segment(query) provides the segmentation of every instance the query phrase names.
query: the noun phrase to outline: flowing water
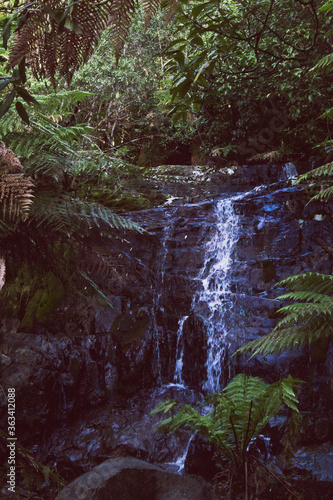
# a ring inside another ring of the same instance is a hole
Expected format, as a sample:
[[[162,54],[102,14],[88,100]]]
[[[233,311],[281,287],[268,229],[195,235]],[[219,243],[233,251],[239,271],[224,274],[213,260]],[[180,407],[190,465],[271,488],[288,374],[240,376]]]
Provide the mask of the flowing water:
[[[179,327],[177,333],[176,357],[175,371],[174,376],[174,384],[185,385],[182,377],[183,363],[184,348],[183,337],[183,327],[185,322],[188,318],[188,316],[183,316],[179,322]]]
[[[234,198],[220,200],[216,206],[215,212],[217,220],[215,233],[206,245],[206,257],[203,268],[200,274],[201,286],[194,299],[194,309],[199,309],[206,325],[208,354],[206,365],[207,371],[207,378],[202,387],[208,392],[219,391],[223,363],[227,347],[230,343],[228,336],[230,325],[230,317],[232,313],[232,296],[230,289],[231,268],[233,260],[233,255],[238,238],[239,230],[239,219],[234,210]]]
[[[231,321],[233,303],[230,288],[231,271],[233,260],[233,256],[239,233],[239,216],[235,213],[234,202],[245,195],[241,194],[228,198],[219,200],[215,207],[215,217],[216,221],[213,233],[206,243],[204,263],[196,280],[198,284],[198,289],[194,296],[191,309],[203,319],[206,331],[207,345],[207,359],[206,363],[207,377],[202,387],[206,392],[218,391],[221,387],[221,378],[226,351],[230,343],[228,336],[232,321]],[[184,348],[183,337],[183,328],[188,316],[184,316],[179,322],[179,327],[177,333],[176,362],[173,383],[183,384],[182,372]]]

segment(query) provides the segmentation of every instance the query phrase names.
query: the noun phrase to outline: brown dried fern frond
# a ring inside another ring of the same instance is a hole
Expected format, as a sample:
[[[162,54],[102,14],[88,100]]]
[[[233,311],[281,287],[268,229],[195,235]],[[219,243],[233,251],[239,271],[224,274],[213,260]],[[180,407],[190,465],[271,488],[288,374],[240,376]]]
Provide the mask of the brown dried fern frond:
[[[54,86],[56,74],[63,76],[70,82],[74,72],[89,59],[102,33],[107,27],[111,25],[111,36],[114,42],[117,59],[124,43],[133,15],[140,4],[140,0],[81,0],[71,4],[66,0],[38,0],[25,10],[13,39],[8,65],[8,69],[13,68],[25,57],[32,70],[35,77],[45,76],[50,78]],[[158,8],[161,0],[143,0],[144,11],[148,22],[151,16]]]
[[[131,18],[137,6],[137,0],[127,0],[124,2],[121,0],[117,0],[114,5],[114,9],[111,16],[111,20],[110,24],[111,28],[111,37],[113,41],[115,49],[116,60],[118,61],[121,49],[123,46],[130,27]]]
[[[3,220],[12,221],[19,219],[26,220],[32,203],[33,192],[33,184],[30,177],[26,177],[23,171],[23,168],[19,160],[12,151],[7,148],[4,144],[0,142],[0,213]]]

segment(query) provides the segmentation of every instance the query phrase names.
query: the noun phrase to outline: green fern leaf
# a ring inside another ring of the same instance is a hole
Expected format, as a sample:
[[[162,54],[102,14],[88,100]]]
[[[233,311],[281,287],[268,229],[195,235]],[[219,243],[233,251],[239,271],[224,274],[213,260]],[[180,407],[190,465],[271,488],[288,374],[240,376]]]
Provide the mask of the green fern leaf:
[[[288,277],[275,285],[277,287],[283,287],[288,289],[292,291],[309,291],[315,293],[323,294],[324,293],[329,295],[333,293],[333,276],[318,273],[310,272],[305,273]]]
[[[270,385],[258,378],[240,374],[232,380],[222,392],[209,395],[204,400],[211,409],[206,414],[202,415],[194,408],[189,405],[185,405],[174,415],[163,420],[156,428],[161,431],[169,430],[175,431],[181,428],[189,428],[200,433],[219,450],[222,455],[229,460],[235,471],[243,464],[251,440],[259,435],[272,417],[280,411],[284,404],[290,407],[293,411],[298,412],[297,403],[295,392],[300,382],[290,376]],[[165,411],[168,407],[169,401],[165,401],[152,411],[155,413]]]
[[[312,72],[317,73],[322,73],[327,74],[333,71],[333,53],[331,53],[321,58],[311,70]]]
[[[57,196],[47,190],[41,190],[36,193],[29,220],[29,224],[35,223],[38,228],[42,227],[48,230],[61,232],[67,235],[77,234],[83,236],[89,235],[92,229],[97,229],[106,236],[112,237],[111,229],[119,229],[134,230],[142,232],[143,230],[139,225],[125,218],[115,214],[109,209],[96,203],[86,202],[72,197],[66,193],[60,194]]]
[[[316,195],[312,197],[310,201],[315,201],[326,202],[333,198],[333,186],[322,189],[317,195]]]

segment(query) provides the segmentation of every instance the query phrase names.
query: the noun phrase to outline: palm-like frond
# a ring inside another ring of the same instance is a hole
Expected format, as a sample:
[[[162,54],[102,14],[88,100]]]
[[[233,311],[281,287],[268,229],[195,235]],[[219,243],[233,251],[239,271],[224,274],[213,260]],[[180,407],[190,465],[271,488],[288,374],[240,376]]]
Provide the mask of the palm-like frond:
[[[224,457],[228,459],[236,470],[243,462],[244,458],[248,452],[248,447],[251,441],[260,434],[271,418],[279,412],[283,405],[287,405],[294,411],[298,412],[297,405],[298,401],[295,395],[295,391],[300,381],[289,376],[271,385],[256,377],[251,377],[244,374],[239,374],[230,382],[222,392],[210,395],[205,398],[205,404],[213,407],[209,412],[203,415],[189,405],[185,405],[174,415],[164,420],[157,426],[157,430],[162,431],[168,430],[176,431],[180,428],[186,428],[194,430],[200,433],[220,451]],[[153,412],[162,412],[174,411],[175,401],[164,401]]]
[[[298,182],[302,182],[317,179],[315,180],[328,178],[332,177],[333,173],[333,161],[322,166],[317,168],[302,175],[298,177]]]
[[[20,219],[26,220],[32,203],[32,196],[33,184],[30,178],[25,175],[21,163],[11,150],[10,150],[2,143],[0,143],[0,207],[2,220],[10,222]]]
[[[291,299],[300,302],[283,307],[277,311],[285,315],[278,323],[271,333],[259,339],[254,340],[241,347],[237,352],[247,353],[251,352],[253,356],[256,355],[264,355],[302,347],[313,343],[321,339],[333,340],[333,276],[310,272],[303,274],[289,277],[277,284],[290,290],[290,292],[282,295],[277,298],[279,300]]]
[[[31,63],[35,76],[46,75],[55,85],[55,77],[56,73],[70,81],[75,71],[86,62],[91,55],[102,33],[107,27],[111,25],[111,34],[114,41],[117,57],[125,40],[131,20],[140,3],[138,0],[80,0],[69,3],[65,0],[37,0],[26,7],[19,19],[18,26],[11,49],[8,65],[9,69],[15,66],[26,56]],[[144,5],[147,19],[155,12],[159,4],[159,0],[145,0]]]
[[[76,235],[86,236],[90,234],[92,229],[95,229],[107,236],[110,235],[110,230],[115,229],[132,229],[140,231],[142,230],[137,224],[121,216],[115,214],[111,210],[96,203],[86,202],[76,198],[72,198],[68,193],[56,194],[48,190],[40,190],[36,194],[29,220],[29,224],[36,224],[37,227],[45,229],[49,231],[56,231],[69,235],[78,234]]]
[[[310,184],[315,182],[320,183],[320,190],[317,194],[310,198],[309,203],[312,201],[327,201],[333,197],[333,187],[332,183],[333,175],[333,161],[306,173],[300,176],[297,181],[299,183],[310,183]]]
[[[311,70],[312,72],[317,73],[322,73],[327,74],[333,71],[333,53],[331,53],[321,58]]]
[[[305,273],[288,277],[275,285],[278,287],[282,287],[286,288],[291,291],[302,292],[311,292],[317,294],[333,294],[333,276],[329,275],[311,272]]]

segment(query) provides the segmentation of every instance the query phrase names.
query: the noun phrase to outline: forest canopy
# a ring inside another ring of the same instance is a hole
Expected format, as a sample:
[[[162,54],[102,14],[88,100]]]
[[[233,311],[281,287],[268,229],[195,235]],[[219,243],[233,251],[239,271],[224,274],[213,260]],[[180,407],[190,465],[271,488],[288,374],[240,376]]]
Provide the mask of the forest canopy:
[[[252,158],[277,161],[294,156],[306,158],[317,153],[315,147],[330,139],[329,121],[327,117],[320,118],[331,106],[332,77],[329,73],[332,49],[332,5],[323,1],[283,0],[252,1],[163,1],[83,1],[43,0],[27,3],[17,1],[2,1],[0,22],[3,31],[2,68],[4,74],[0,86],[3,98],[0,112],[2,116],[13,104],[24,122],[29,123],[29,106],[34,104],[36,95],[48,93],[52,87],[67,89],[88,90],[94,94],[74,112],[73,118],[78,123],[90,122],[98,136],[102,107],[106,122],[101,140],[111,148],[125,143],[123,150],[130,161],[155,164],[156,159],[147,157],[146,150],[150,135],[160,143],[158,157],[169,158],[165,151],[175,149],[182,160],[182,151],[189,151],[196,160],[212,155],[244,161]],[[326,57],[320,72],[313,69],[318,61],[324,61]],[[36,77],[45,83],[36,83]],[[173,126],[183,120],[183,125]]]

